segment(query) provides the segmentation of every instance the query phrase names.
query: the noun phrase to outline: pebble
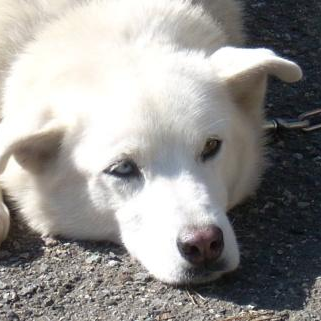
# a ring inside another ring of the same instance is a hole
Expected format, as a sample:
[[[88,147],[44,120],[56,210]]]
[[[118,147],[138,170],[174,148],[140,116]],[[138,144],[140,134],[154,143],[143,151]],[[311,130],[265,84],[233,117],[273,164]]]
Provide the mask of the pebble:
[[[3,298],[5,302],[15,302],[17,300],[18,296],[16,292],[14,291],[9,291],[11,292],[7,292],[2,295]]]
[[[0,290],[4,290],[9,288],[9,285],[1,281],[0,282]]]
[[[299,160],[301,160],[305,157],[301,154],[299,153],[295,153],[294,152],[293,157]]]
[[[19,293],[20,296],[25,296],[31,294],[33,294],[35,291],[36,293],[36,291],[38,287],[35,285],[31,285],[26,287],[25,287],[20,290]]]
[[[284,37],[287,41],[291,41],[292,39],[291,35],[287,33],[286,34],[285,32]]]
[[[252,304],[249,304],[245,306],[245,310],[253,310],[258,306],[254,303],[250,303]]]
[[[115,260],[110,260],[107,262],[107,266],[112,267],[114,267],[120,264],[120,262]]]
[[[39,272],[42,273],[44,273],[48,271],[49,267],[47,264],[43,263],[42,263],[39,268]]]
[[[311,204],[308,202],[298,202],[297,204],[299,208],[306,208],[310,206]]]
[[[46,247],[53,247],[59,244],[58,240],[48,237],[44,238],[43,239],[44,243]]]
[[[19,321],[20,319],[18,315],[13,311],[10,311],[7,315],[8,320],[11,321]]]
[[[51,298],[47,299],[44,301],[44,306],[47,307],[52,306],[54,303],[53,299]]]
[[[90,256],[85,260],[87,264],[100,263],[102,259],[101,255],[97,254],[94,254]]]
[[[146,273],[136,273],[135,278],[137,280],[141,281],[146,282],[150,280],[151,280],[151,278],[150,274]]]
[[[114,253],[113,252],[109,252],[108,256],[110,257],[108,258],[117,258],[117,255]]]

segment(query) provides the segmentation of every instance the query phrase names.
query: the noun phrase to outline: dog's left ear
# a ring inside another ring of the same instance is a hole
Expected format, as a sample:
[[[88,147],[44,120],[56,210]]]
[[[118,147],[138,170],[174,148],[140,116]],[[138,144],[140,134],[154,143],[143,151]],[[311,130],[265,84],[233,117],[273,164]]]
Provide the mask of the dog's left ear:
[[[31,172],[41,172],[51,159],[52,161],[57,154],[63,137],[65,132],[65,127],[61,126],[50,126],[32,133],[16,133],[11,130],[7,131],[2,127],[0,131],[4,138],[2,140],[0,147],[0,174],[3,173],[11,156],[14,156],[16,160],[22,167]]]
[[[257,111],[262,104],[265,96],[267,76],[270,75],[275,76],[286,82],[294,82],[300,80],[302,76],[302,72],[299,66],[293,62],[275,55],[273,51],[261,48],[257,49],[246,49],[230,47],[223,47],[215,52],[210,58],[213,67],[220,80],[225,84],[232,95],[236,103],[250,112]]]

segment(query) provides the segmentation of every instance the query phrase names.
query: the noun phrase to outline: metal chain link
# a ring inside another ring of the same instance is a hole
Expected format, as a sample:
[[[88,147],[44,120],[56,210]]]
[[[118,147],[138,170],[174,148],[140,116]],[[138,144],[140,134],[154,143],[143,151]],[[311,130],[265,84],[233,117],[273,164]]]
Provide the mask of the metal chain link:
[[[296,118],[274,118],[266,121],[263,125],[263,129],[272,131],[283,130],[291,130],[298,129],[307,132],[313,131],[321,128],[321,107],[301,114]]]

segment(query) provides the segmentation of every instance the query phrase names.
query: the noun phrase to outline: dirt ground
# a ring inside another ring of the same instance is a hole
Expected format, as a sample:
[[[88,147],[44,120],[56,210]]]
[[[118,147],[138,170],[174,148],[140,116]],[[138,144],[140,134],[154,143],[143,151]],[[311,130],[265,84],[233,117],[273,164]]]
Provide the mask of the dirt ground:
[[[121,248],[105,243],[76,242],[67,240],[43,240],[30,232],[15,218],[10,236],[0,249],[0,320],[34,320],[41,321],[68,320],[185,321],[189,320],[198,321],[212,320],[227,321],[321,321],[321,138],[321,132],[307,133],[294,131],[269,136],[269,159],[271,164],[256,195],[241,206],[232,211],[231,216],[242,251],[242,263],[237,271],[214,283],[190,288],[177,288],[165,285],[155,280]],[[272,79],[266,106],[268,116],[295,116],[305,111],[321,106],[321,0],[245,0],[249,45],[254,47],[263,46],[275,49],[281,55],[292,58],[302,66],[305,75],[303,81],[294,85],[287,85]]]

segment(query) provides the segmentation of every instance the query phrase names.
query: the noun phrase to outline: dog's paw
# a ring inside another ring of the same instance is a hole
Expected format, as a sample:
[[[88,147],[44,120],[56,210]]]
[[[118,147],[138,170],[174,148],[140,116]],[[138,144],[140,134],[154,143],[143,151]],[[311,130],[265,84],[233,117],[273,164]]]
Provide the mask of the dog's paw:
[[[2,202],[0,202],[0,244],[5,240],[8,234],[10,226],[10,218],[9,211],[5,204]]]

